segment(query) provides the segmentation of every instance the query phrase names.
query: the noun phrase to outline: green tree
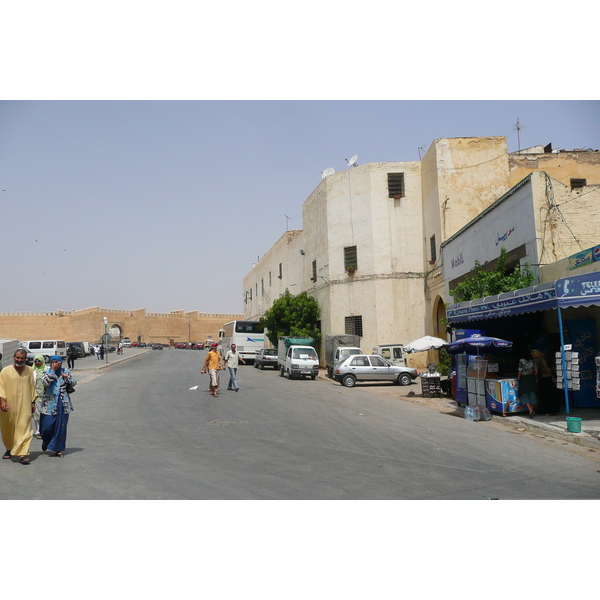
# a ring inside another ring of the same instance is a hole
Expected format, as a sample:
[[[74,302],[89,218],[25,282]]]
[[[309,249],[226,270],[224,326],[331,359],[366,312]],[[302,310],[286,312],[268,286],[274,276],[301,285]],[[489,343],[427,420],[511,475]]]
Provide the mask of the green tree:
[[[271,307],[259,321],[267,330],[266,335],[273,346],[277,347],[279,337],[285,336],[302,337],[310,337],[315,339],[315,347],[320,346],[321,334],[317,326],[320,318],[320,312],[318,304],[315,298],[303,292],[295,296],[286,288],[285,292],[276,300]]]
[[[479,261],[475,261],[475,273],[458,284],[449,293],[456,303],[500,294],[527,287],[534,281],[534,275],[530,270],[528,262],[522,267],[516,267],[511,273],[507,273],[506,264],[506,248],[502,247],[495,269],[486,271]]]

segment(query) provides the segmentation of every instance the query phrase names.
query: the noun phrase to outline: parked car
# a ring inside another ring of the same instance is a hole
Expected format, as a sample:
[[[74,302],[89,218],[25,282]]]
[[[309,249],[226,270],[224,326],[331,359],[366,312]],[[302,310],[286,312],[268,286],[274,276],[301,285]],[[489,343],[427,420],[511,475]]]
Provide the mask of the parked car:
[[[273,348],[267,348],[265,349],[261,349],[256,352],[256,357],[254,361],[254,368],[258,368],[262,370],[267,366],[272,367],[276,370],[278,369],[278,356],[277,349]]]
[[[417,369],[409,367],[394,365],[384,359],[378,355],[351,355],[344,359],[335,366],[333,374],[334,379],[347,387],[354,387],[358,381],[390,381],[403,386],[409,385],[418,375]]]
[[[163,345],[159,343],[156,343],[152,344],[152,349],[155,350],[161,350],[163,349]]]

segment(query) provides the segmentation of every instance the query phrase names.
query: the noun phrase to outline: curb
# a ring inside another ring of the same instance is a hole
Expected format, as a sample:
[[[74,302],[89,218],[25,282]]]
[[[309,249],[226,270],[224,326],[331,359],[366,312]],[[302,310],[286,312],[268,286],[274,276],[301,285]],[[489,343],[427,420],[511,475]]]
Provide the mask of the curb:
[[[532,420],[530,422],[523,420],[518,421],[510,419],[510,417],[504,417],[492,414],[492,420],[505,426],[514,429],[523,429],[534,433],[543,434],[548,437],[559,439],[584,447],[600,450],[600,438],[586,433],[575,433],[564,431],[553,426],[544,425]],[[464,408],[456,406],[456,411],[464,415]]]

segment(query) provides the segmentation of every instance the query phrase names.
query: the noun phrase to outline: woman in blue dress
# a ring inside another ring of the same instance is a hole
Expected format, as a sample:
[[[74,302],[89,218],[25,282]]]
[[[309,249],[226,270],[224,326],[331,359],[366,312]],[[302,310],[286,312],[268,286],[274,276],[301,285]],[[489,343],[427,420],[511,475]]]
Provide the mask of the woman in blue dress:
[[[69,416],[73,409],[72,403],[67,390],[68,385],[74,386],[76,382],[68,369],[62,367],[62,358],[56,354],[50,358],[50,367],[45,372],[43,377],[44,393],[40,409],[40,430],[42,438],[42,450],[54,451],[56,457],[64,457],[64,451],[66,447],[67,428]]]

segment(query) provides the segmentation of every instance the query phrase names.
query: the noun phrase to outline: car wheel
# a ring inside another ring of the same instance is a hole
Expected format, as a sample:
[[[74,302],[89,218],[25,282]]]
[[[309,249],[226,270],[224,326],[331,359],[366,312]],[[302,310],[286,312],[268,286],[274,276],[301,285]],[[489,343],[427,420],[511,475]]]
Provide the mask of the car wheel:
[[[400,385],[405,386],[410,385],[411,382],[411,378],[409,374],[405,373],[398,375],[397,383]]]
[[[264,370],[264,363],[261,362],[259,368],[261,369],[259,370]]]
[[[341,384],[346,387],[353,388],[356,384],[356,380],[354,376],[352,375],[346,375],[341,379]]]
[[[312,375],[314,376],[311,376],[311,380],[315,380],[316,376]]]
[[[279,370],[279,375],[280,377],[284,377],[284,369],[282,365]]]

